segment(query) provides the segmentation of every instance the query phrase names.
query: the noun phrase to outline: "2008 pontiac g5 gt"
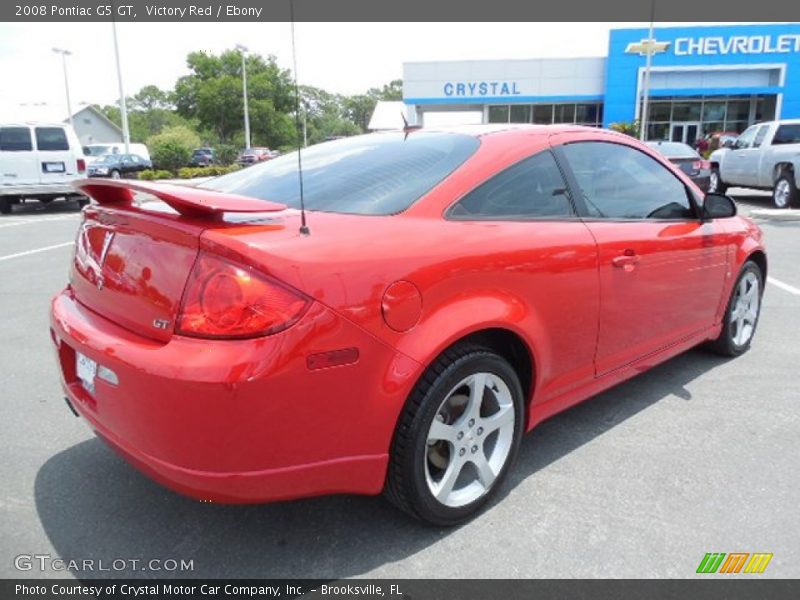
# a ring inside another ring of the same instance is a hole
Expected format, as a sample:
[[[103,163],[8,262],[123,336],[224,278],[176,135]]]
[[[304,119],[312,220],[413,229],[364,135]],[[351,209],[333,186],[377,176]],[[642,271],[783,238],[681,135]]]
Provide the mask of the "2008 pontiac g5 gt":
[[[322,144],[303,151],[304,200],[309,233],[302,230],[296,154],[286,156],[191,187],[128,181],[83,181],[78,187],[96,201],[84,210],[67,287],[52,301],[51,326],[67,400],[100,436],[138,468],[174,490],[212,502],[258,502],[334,493],[384,494],[401,509],[428,522],[453,525],[470,517],[493,495],[511,466],[523,433],[550,416],[700,343],[732,357],[748,350],[757,325],[767,265],[761,231],[724,195],[703,195],[685,175],[636,140],[607,131],[570,126],[480,127],[364,135]]]

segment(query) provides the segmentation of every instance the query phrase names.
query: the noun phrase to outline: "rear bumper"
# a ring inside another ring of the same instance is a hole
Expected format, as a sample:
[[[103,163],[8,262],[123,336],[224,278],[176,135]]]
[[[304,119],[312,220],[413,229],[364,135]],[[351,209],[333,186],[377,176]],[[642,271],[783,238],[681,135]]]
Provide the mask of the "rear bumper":
[[[166,344],[146,340],[85,309],[66,289],[53,300],[50,320],[65,392],[74,408],[100,436],[145,474],[181,493],[212,502],[261,502],[340,492],[374,494],[383,488],[389,445],[398,413],[421,367],[318,304],[313,305],[301,321],[281,334],[255,340],[213,341],[176,337]],[[117,374],[117,386],[96,378],[94,392],[88,393],[75,374],[76,350]],[[360,358],[355,364],[310,371],[306,363],[307,355],[348,346],[359,348]]]
[[[0,185],[0,196],[14,196],[25,197],[69,195],[80,195],[74,187],[69,183],[60,183],[56,184],[42,184]]]

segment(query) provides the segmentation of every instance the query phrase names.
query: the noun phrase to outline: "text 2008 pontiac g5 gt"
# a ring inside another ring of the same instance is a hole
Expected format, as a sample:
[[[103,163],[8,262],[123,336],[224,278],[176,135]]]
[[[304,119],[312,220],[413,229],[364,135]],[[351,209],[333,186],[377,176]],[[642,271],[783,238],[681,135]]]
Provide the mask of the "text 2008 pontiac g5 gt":
[[[747,351],[757,325],[767,266],[761,231],[725,196],[701,193],[684,174],[636,140],[610,132],[571,126],[481,127],[364,135],[322,144],[303,151],[304,200],[310,233],[302,232],[297,161],[292,154],[212,180],[199,188],[120,181],[83,181],[78,187],[97,202],[84,210],[67,287],[52,300],[52,332],[68,401],[99,435],[151,477],[182,493],[217,502],[258,502],[340,492],[385,495],[402,510],[435,524],[455,524],[474,514],[495,492],[511,466],[522,434],[548,417],[701,342],[730,357]]]

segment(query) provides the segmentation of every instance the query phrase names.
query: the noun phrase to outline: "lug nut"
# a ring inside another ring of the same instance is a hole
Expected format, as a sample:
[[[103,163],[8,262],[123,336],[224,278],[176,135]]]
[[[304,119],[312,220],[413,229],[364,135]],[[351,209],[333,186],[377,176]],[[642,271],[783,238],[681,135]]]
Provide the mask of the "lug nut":
[[[478,435],[482,435],[483,432],[483,428],[482,427],[478,427],[477,432]]]
[[[466,449],[465,448],[461,448],[459,451],[459,456],[464,456]]]
[[[458,440],[460,440],[462,439],[464,435],[463,432],[458,432],[457,437]]]
[[[475,421],[474,419],[470,419],[468,423],[469,427],[472,427],[474,425]]]
[[[471,451],[473,454],[477,452],[478,448],[477,445],[473,445],[471,449]]]

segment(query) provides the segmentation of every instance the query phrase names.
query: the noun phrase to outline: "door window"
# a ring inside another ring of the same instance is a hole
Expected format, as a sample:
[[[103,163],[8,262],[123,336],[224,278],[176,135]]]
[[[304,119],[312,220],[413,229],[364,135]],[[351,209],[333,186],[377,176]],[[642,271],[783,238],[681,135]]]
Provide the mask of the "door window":
[[[598,218],[621,219],[690,219],[695,217],[686,187],[669,169],[643,152],[625,145],[605,142],[580,142],[566,145],[562,148],[575,176],[589,215]]]
[[[545,151],[528,158],[508,168],[473,190],[449,210],[448,217],[454,220],[488,219],[493,220],[516,220],[571,217],[573,213],[565,182],[550,151]]]
[[[18,152],[19,151],[32,151],[32,145],[30,129],[27,127],[2,127],[0,130],[0,151]]]
[[[737,139],[734,146],[735,149],[744,149],[752,147],[757,132],[758,126],[752,126],[743,132]]]
[[[35,132],[38,151],[65,151],[69,150],[69,144],[64,129],[59,127],[36,127]]]

